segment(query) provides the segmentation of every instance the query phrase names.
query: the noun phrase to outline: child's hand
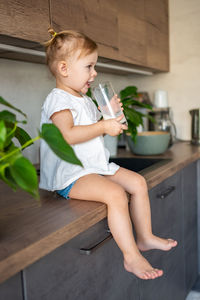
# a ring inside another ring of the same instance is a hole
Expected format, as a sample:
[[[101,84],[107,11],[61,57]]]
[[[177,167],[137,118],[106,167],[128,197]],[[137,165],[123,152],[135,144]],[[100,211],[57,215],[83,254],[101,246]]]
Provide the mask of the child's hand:
[[[115,94],[110,101],[110,103],[113,109],[114,113],[118,112],[120,109],[121,108],[123,110],[122,104],[120,98],[118,98],[117,94]]]
[[[116,93],[111,99],[110,102],[112,109],[113,107],[113,112],[115,113],[119,111],[121,107],[121,110],[123,110],[122,104],[123,105],[120,98],[119,99]],[[103,110],[106,111],[108,111],[108,115],[109,113],[109,108],[106,106],[108,105],[104,106]],[[98,110],[101,111],[100,106],[98,106]]]
[[[124,116],[122,113],[122,115],[118,117],[113,119],[103,120],[101,121],[104,122],[104,130],[105,134],[107,134],[111,136],[116,136],[122,133],[123,131],[128,129],[127,125],[120,123],[121,119],[122,120]]]

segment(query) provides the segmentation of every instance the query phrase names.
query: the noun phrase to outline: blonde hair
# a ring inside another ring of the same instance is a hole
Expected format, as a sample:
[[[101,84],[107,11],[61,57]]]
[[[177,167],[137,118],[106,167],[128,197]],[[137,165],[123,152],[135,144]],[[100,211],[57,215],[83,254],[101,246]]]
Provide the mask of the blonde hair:
[[[44,44],[46,52],[46,62],[49,68],[53,75],[55,75],[56,71],[56,70],[55,66],[58,61],[67,59],[70,55],[72,55],[75,51],[79,49],[81,50],[80,54],[78,58],[88,55],[97,50],[97,44],[92,40],[81,32],[73,30],[68,30],[57,33],[51,28],[47,31],[52,35],[51,39]]]

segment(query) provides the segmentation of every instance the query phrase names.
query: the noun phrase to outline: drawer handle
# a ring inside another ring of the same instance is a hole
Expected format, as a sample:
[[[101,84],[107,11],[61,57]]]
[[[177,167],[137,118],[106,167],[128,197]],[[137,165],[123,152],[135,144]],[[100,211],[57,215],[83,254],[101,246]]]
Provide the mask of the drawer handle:
[[[171,186],[169,187],[164,191],[158,194],[157,193],[157,198],[164,199],[165,198],[171,193],[175,190],[175,186]]]
[[[112,238],[112,234],[109,234],[108,236],[99,242],[89,248],[81,248],[80,251],[81,254],[90,255],[96,250],[102,246],[109,240]]]

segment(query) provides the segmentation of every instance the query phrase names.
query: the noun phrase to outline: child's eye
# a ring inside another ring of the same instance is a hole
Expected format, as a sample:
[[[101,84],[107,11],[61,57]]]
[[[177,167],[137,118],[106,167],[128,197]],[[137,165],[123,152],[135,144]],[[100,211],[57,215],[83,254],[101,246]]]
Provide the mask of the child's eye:
[[[89,65],[86,67],[90,69],[92,66],[93,65]]]

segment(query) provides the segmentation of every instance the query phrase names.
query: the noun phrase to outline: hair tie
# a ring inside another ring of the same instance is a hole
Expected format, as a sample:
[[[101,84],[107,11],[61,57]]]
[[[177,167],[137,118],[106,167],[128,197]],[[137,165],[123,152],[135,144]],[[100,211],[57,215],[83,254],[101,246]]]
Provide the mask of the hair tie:
[[[53,36],[54,38],[57,34],[57,32],[54,32]]]

